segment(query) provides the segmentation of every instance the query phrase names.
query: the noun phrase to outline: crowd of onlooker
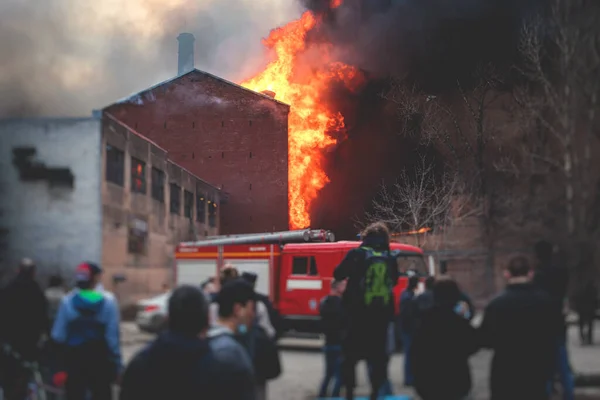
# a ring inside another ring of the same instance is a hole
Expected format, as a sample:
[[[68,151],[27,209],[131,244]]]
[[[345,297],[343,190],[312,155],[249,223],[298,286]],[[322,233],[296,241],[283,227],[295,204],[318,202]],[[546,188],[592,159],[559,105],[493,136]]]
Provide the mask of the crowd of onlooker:
[[[409,276],[407,288],[400,295],[400,313],[388,327],[395,329],[396,342],[402,344],[404,352],[404,386],[411,387],[424,400],[450,400],[469,399],[472,387],[469,358],[483,348],[492,349],[493,354],[489,387],[492,400],[534,400],[548,399],[555,391],[555,382],[559,381],[563,400],[574,399],[574,378],[569,362],[566,334],[567,295],[568,279],[567,268],[557,260],[554,245],[541,241],[535,247],[536,260],[532,264],[526,257],[516,257],[505,267],[506,288],[485,307],[480,325],[476,327],[471,323],[476,312],[470,299],[450,276],[427,277]],[[330,294],[321,302],[321,314],[326,338],[325,353],[325,375],[320,388],[320,397],[339,396],[346,382],[343,367],[345,357],[344,340],[348,326],[344,299],[349,296],[345,290],[353,276],[347,280],[333,281]],[[582,346],[592,344],[593,323],[597,308],[597,291],[592,283],[588,283],[575,297],[575,308],[579,314]],[[382,384],[374,385],[380,395],[392,394],[387,371]],[[384,362],[386,371],[392,343],[388,334],[388,357]],[[370,366],[371,362],[368,353],[364,358]],[[383,228],[381,234],[384,238],[387,234]],[[328,392],[332,380],[333,384],[332,392]]]
[[[536,260],[532,265],[525,257],[513,258],[505,268],[506,288],[485,307],[480,326],[473,326],[475,310],[471,301],[450,276],[424,277],[407,272],[407,287],[399,298],[399,315],[395,315],[392,289],[400,277],[396,260],[399,254],[389,249],[389,233],[384,224],[374,224],[363,231],[361,247],[350,251],[334,272],[330,294],[321,300],[320,310],[325,341],[324,352],[325,368],[319,396],[338,396],[344,391],[347,399],[353,399],[355,383],[355,365],[362,360],[366,361],[372,390],[371,399],[392,394],[394,376],[389,376],[388,365],[398,343],[404,349],[404,385],[412,387],[422,400],[463,400],[469,398],[472,386],[469,358],[484,347],[494,352],[491,368],[490,391],[492,400],[548,400],[559,381],[564,400],[573,400],[574,378],[569,364],[566,328],[568,274],[550,243],[540,242],[535,246]],[[114,296],[101,286],[102,269],[89,261],[78,266],[74,274],[75,287],[68,291],[59,277],[53,276],[45,292],[35,280],[36,266],[30,259],[21,262],[16,278],[0,291],[0,381],[3,395],[8,399],[21,400],[26,396],[31,375],[31,362],[40,361],[42,372],[55,387],[64,388],[67,400],[82,400],[88,392],[94,400],[112,398],[112,384],[119,383],[122,400],[186,398],[193,392],[213,400],[266,399],[269,383],[283,372],[276,340],[282,335],[282,320],[266,295],[256,292],[257,275],[246,272],[242,274],[231,264],[221,268],[219,276],[208,280],[200,286],[181,286],[169,294],[167,329],[135,356],[125,369],[121,359],[118,304]],[[587,283],[574,297],[574,307],[579,313],[582,346],[592,344],[598,293],[593,283]]]

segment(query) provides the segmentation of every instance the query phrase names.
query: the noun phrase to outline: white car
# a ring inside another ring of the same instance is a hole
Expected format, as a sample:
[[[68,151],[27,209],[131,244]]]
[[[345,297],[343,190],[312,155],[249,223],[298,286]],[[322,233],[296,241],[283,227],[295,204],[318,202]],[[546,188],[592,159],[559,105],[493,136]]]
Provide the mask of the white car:
[[[171,291],[148,299],[142,300],[137,303],[137,308],[136,323],[139,329],[142,331],[150,333],[158,333],[165,329],[166,327],[168,311],[168,303],[171,293]]]

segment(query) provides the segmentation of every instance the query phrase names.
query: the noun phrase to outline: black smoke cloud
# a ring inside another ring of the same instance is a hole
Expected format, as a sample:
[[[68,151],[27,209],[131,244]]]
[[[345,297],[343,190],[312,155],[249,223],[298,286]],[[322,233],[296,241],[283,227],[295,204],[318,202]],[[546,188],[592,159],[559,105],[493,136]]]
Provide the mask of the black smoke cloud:
[[[124,2],[113,0],[3,0],[0,4],[0,116],[89,115],[92,109],[97,108],[174,76],[177,71],[177,34],[187,30],[196,36],[196,66],[200,68],[232,80],[242,79],[264,62],[261,40],[271,28],[297,17],[301,10],[298,3],[275,0],[131,0]]]
[[[345,0],[339,8],[331,9],[329,0],[304,0],[304,7],[322,16],[322,23],[309,34],[308,41],[333,43],[338,60],[361,69],[368,78],[368,82],[359,93],[348,93],[334,85],[324,96],[331,104],[332,109],[341,110],[347,124],[347,139],[326,155],[326,171],[330,180],[311,207],[312,226],[333,229],[340,238],[355,238],[357,233],[356,220],[362,217],[383,182],[391,183],[403,168],[410,168],[419,158],[420,153],[436,159],[434,149],[420,147],[418,143],[398,134],[401,129],[393,109],[381,97],[393,79],[404,79],[431,93],[447,93],[456,90],[458,79],[467,88],[475,70],[479,65],[492,63],[499,71],[507,71],[518,59],[517,45],[522,20],[540,9],[547,0]]]

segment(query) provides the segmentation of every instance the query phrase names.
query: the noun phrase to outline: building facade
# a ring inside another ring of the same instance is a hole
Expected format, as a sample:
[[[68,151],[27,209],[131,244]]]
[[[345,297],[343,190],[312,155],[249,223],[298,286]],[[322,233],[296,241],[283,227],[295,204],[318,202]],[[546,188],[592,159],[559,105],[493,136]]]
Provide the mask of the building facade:
[[[105,285],[110,285],[119,296],[122,304],[130,303],[142,297],[157,293],[172,284],[175,246],[182,241],[198,240],[204,237],[219,234],[219,227],[221,194],[219,190],[170,160],[167,151],[139,134],[133,129],[105,114],[102,123],[102,197],[103,221],[102,225],[103,243],[102,265],[105,271]],[[123,283],[113,284],[113,277],[121,275],[127,277]]]
[[[228,201],[223,206],[220,229],[223,234],[266,232],[288,229],[288,122],[289,106],[277,101],[266,95],[254,92],[204,72],[195,69],[187,73],[157,85],[105,108],[103,113],[125,124],[167,151],[171,160],[219,188],[228,195]]]
[[[58,274],[70,278],[76,265],[85,260],[99,263],[102,259],[102,207],[100,194],[101,180],[101,125],[99,120],[90,118],[77,119],[69,118],[40,118],[38,119],[0,120],[0,273],[5,281],[13,277],[20,258],[30,257],[38,264],[38,276],[43,285],[51,274]]]

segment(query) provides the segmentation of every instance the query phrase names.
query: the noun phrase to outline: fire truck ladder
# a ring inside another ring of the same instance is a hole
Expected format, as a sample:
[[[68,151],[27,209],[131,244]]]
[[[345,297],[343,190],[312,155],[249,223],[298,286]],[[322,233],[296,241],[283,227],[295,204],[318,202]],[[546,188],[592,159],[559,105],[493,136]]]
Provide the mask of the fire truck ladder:
[[[214,236],[207,239],[198,241],[181,243],[181,246],[200,247],[230,245],[255,244],[278,244],[312,242],[331,242],[335,241],[335,235],[330,231],[319,229],[306,229],[302,230],[297,230],[267,233],[247,234],[224,236]]]

